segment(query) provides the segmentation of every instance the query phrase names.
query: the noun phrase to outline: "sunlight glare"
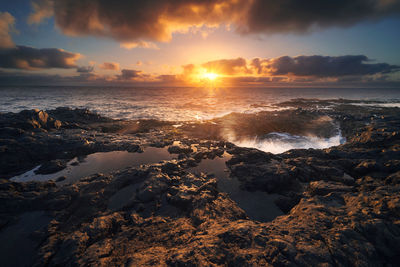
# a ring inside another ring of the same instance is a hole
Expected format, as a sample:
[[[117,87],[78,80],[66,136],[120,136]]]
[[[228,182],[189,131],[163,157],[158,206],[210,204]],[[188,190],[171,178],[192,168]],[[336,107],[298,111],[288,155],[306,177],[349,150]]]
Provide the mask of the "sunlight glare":
[[[214,81],[218,76],[218,74],[214,73],[204,73],[203,76],[204,78],[210,80],[210,81]]]

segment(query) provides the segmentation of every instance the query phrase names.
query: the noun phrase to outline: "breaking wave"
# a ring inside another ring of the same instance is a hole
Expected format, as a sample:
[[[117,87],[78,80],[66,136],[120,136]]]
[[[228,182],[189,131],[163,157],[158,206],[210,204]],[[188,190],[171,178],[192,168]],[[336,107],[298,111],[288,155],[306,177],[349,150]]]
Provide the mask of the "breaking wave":
[[[344,143],[346,141],[339,131],[337,135],[327,138],[323,138],[315,136],[304,136],[292,135],[288,133],[283,133],[273,132],[263,136],[262,138],[256,137],[252,139],[230,140],[233,143],[238,146],[244,147],[255,148],[263,151],[272,153],[277,154],[293,149],[307,149],[312,148],[317,149],[321,149],[339,145]]]

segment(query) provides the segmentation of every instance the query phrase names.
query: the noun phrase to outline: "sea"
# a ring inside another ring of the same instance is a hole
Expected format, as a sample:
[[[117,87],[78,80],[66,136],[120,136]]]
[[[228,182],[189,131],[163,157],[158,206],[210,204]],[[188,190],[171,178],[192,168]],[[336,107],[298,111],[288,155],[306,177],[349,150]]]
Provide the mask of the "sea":
[[[245,113],[252,113],[279,108],[278,103],[298,98],[327,99],[340,99],[382,101],[380,105],[391,106],[400,106],[400,88],[275,88],[246,88],[242,87],[226,88],[165,88],[103,87],[53,86],[28,86],[24,87],[0,87],[0,113],[9,112],[18,112],[25,109],[35,109],[46,110],[60,107],[85,108],[115,119],[151,119],[173,121],[207,120],[234,112]]]
[[[146,88],[141,87],[47,86],[26,86],[24,87],[0,87],[0,113],[11,112],[17,112],[27,109],[36,109],[45,110],[54,109],[58,107],[85,108],[111,118],[131,120],[142,119],[150,119],[179,122],[186,121],[202,121],[226,115],[233,112],[244,113],[256,113],[262,111],[278,110],[282,108],[279,103],[299,98],[310,99],[344,99],[362,101],[366,103],[355,102],[354,105],[373,105],[389,107],[400,107],[400,88],[247,88],[243,87],[225,88],[169,87]],[[281,153],[292,149],[325,148],[342,144],[346,141],[341,135],[339,130],[339,135],[328,138],[321,138],[314,136],[294,136],[288,133],[274,133],[268,138],[261,139],[256,136],[243,140],[228,137],[228,140],[239,146],[256,148],[270,153]]]

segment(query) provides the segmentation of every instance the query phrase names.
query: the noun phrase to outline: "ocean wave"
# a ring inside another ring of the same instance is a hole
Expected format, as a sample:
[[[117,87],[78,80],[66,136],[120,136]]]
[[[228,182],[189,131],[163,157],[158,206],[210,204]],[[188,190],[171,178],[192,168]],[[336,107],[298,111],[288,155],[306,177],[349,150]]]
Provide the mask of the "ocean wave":
[[[301,107],[301,100],[284,105],[285,101],[289,101],[300,97],[304,99],[332,99],[332,105],[340,103],[351,103],[360,104],[362,98],[365,104],[388,106],[399,106],[400,94],[399,90],[385,89],[375,90],[357,89],[347,90],[335,88],[331,89],[305,88],[220,88],[211,90],[204,88],[127,88],[87,87],[61,87],[0,87],[0,112],[18,112],[24,109],[39,109],[43,110],[54,109],[58,107],[83,108],[96,111],[101,115],[117,119],[156,119],[166,121],[176,121],[207,120],[220,117],[233,112],[242,113],[255,113],[263,111],[276,111],[293,108]],[[328,101],[325,106],[317,106],[313,108],[322,109],[329,107]]]
[[[323,138],[315,136],[305,136],[293,135],[286,133],[273,132],[266,135],[261,138],[257,137],[251,138],[246,138],[238,140],[229,140],[233,143],[238,146],[243,147],[255,148],[263,151],[268,152],[275,154],[279,154],[292,149],[307,149],[312,148],[317,149],[321,149],[339,145],[344,143],[346,141],[339,130],[337,135],[327,138]]]

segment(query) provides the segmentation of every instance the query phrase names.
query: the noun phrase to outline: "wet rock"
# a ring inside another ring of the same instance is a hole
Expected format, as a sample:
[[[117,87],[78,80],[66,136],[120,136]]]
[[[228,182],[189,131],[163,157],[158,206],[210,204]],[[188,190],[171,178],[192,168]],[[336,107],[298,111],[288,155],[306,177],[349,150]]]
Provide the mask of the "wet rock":
[[[310,182],[308,192],[312,195],[319,195],[323,196],[333,192],[351,192],[353,189],[353,187],[344,185],[340,183],[332,182],[320,181]]]
[[[138,199],[144,202],[148,202],[153,200],[157,195],[157,192],[152,189],[154,188],[150,187],[147,187],[137,193],[136,195]]]
[[[57,178],[56,181],[56,182],[60,182],[65,180],[67,178],[65,176],[61,176]]]
[[[301,198],[301,196],[297,194],[294,194],[290,196],[281,196],[274,201],[274,202],[284,213],[288,213],[292,208],[298,204]]]
[[[269,158],[265,162],[266,155],[264,155],[260,158],[255,158],[253,152],[252,155],[249,159],[245,159],[238,164],[232,164],[239,160],[232,158],[233,160],[228,161],[227,164],[231,172],[231,176],[237,177],[245,189],[251,191],[259,190],[271,193],[282,191],[291,191],[295,188],[300,188],[296,177],[288,166],[283,161],[272,160]]]
[[[142,147],[138,145],[130,145],[127,150],[129,152],[135,152],[142,153],[144,151]]]
[[[4,138],[13,137],[18,137],[25,133],[26,132],[22,129],[18,128],[6,127],[2,127],[0,133],[0,137]]]
[[[66,107],[60,107],[53,110],[48,111],[49,114],[54,117],[61,121],[64,121],[70,123],[84,123],[86,124],[96,122],[107,122],[111,120],[108,118],[102,117],[102,116],[87,109],[73,109]]]
[[[400,183],[400,171],[395,173],[394,173],[388,176],[385,180],[385,184],[390,185],[399,185]]]
[[[364,160],[355,167],[354,170],[357,174],[362,175],[375,171],[379,171],[380,167],[379,163],[378,163],[374,160]]]
[[[340,182],[346,185],[354,185],[355,181],[355,179],[346,173],[344,173],[342,177],[339,177],[335,179],[335,181]]]
[[[192,148],[190,146],[180,145],[174,145],[169,147],[168,146],[168,151],[172,154],[182,154],[180,153],[187,154],[193,152]]]
[[[84,230],[87,236],[91,239],[97,239],[101,237],[102,236],[106,236],[110,234],[112,234],[118,231],[120,226],[124,222],[124,218],[119,213],[115,213],[113,214],[107,215],[95,218],[91,223],[84,227]]]
[[[48,130],[51,129],[57,129],[61,127],[62,123],[58,120],[52,117],[50,117],[48,113],[44,111],[35,109],[36,110],[24,110],[19,113],[11,113],[3,114],[0,119],[0,128],[15,128],[23,130],[31,130],[37,128],[43,128]]]
[[[34,172],[37,174],[48,174],[55,173],[64,169],[67,167],[67,161],[65,160],[52,160],[41,165],[39,169]]]
[[[194,192],[191,192],[191,191],[174,188],[171,189],[175,191],[176,191],[174,195],[168,194],[167,197],[168,202],[175,206],[177,206],[179,209],[186,210],[189,208],[192,203],[193,199],[192,200]]]
[[[181,140],[181,146],[197,149],[183,152],[180,160],[125,169],[108,174],[85,177],[73,184],[59,185],[52,181],[21,183],[0,179],[0,234],[7,233],[6,229],[26,229],[31,225],[20,219],[28,212],[42,212],[52,220],[26,240],[37,242],[31,247],[35,257],[26,257],[28,266],[148,266],[161,265],[247,266],[397,266],[400,259],[400,182],[397,156],[400,149],[398,134],[400,122],[398,109],[379,108],[354,106],[343,100],[297,100],[286,104],[302,108],[283,112],[239,115],[235,114],[198,126],[196,122],[185,124],[178,129],[159,123],[162,130],[154,128],[155,122],[144,122],[145,126],[115,133],[121,127],[130,127],[135,123],[109,120],[84,110],[59,109],[46,112],[35,111],[0,115],[0,175],[7,178],[54,159],[69,159],[97,151],[126,150],[149,144],[171,145],[172,140]],[[254,149],[241,148],[221,140],[220,131],[248,124],[250,120],[256,129],[243,129],[240,134],[259,132],[262,136],[267,130],[286,129],[297,133],[308,129],[321,136],[329,135],[332,123],[338,123],[348,143],[329,149],[292,150],[277,156]],[[192,174],[190,167],[219,155],[226,150],[233,158],[227,163],[232,181],[239,181],[242,189],[277,193],[281,196],[274,202],[285,214],[267,223],[251,220],[228,194],[218,191],[217,178],[207,174]],[[191,134],[214,136],[217,140],[192,138]],[[62,122],[59,128],[47,124],[53,119]],[[296,120],[299,115],[299,123],[289,124]],[[315,127],[306,120],[315,122]]]
[[[168,174],[173,174],[177,171],[179,171],[180,167],[180,165],[175,161],[170,161],[172,162],[168,162],[162,166],[163,173],[164,172]]]

